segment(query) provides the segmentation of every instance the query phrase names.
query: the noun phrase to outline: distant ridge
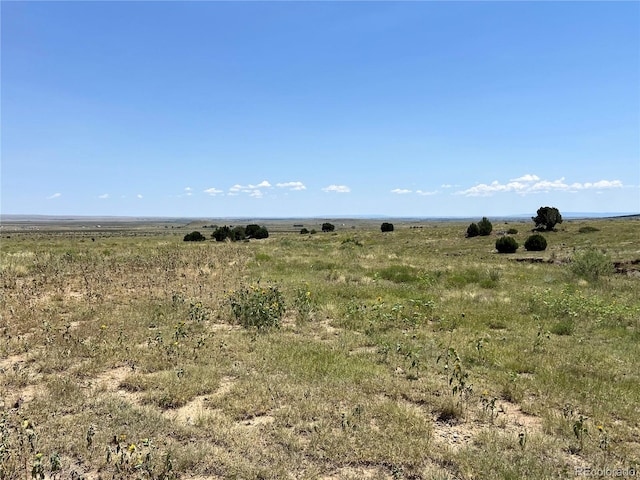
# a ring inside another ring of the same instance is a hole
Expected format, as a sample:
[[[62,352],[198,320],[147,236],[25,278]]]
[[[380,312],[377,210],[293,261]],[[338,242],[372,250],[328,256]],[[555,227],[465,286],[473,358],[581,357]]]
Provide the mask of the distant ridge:
[[[198,221],[207,221],[211,219],[226,220],[294,220],[307,219],[311,220],[330,219],[342,220],[351,219],[371,220],[382,219],[389,219],[415,221],[463,221],[477,218],[479,216],[431,216],[373,215],[329,215],[291,216],[267,216],[259,217],[245,216],[223,217],[209,216],[211,217],[199,216],[166,217],[160,216],[118,216],[64,215],[13,214],[0,214],[0,223],[7,222],[29,222],[52,223],[64,222],[103,223],[119,223],[154,222],[179,223]],[[613,218],[629,218],[640,217],[640,212],[635,213],[627,212],[561,212],[564,219]],[[510,215],[486,215],[493,220],[507,220],[520,221],[524,219],[531,219],[532,213],[523,213]]]

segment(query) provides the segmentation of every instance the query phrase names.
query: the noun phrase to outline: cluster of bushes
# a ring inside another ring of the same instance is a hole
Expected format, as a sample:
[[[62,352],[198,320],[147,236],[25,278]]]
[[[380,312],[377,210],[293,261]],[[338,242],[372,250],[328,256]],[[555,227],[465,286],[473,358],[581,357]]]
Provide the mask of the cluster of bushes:
[[[495,245],[496,250],[500,253],[515,253],[520,246],[514,237],[506,235],[508,236],[503,236],[497,239]],[[539,234],[535,234],[528,237],[523,245],[527,251],[543,251],[547,249],[547,243],[545,237]]]
[[[245,227],[241,226],[237,226],[232,228],[228,226],[219,227],[213,232],[212,237],[217,241],[224,241],[228,239],[232,241],[239,241],[247,239],[261,239],[268,238],[269,234],[266,227],[255,224],[250,224]]]
[[[484,217],[477,223],[471,223],[467,229],[466,236],[469,238],[479,236],[487,236],[492,232],[493,226],[491,222],[486,218],[488,217]]]
[[[241,226],[231,227],[228,226],[216,227],[211,236],[217,241],[224,241],[228,239],[232,241],[239,241],[247,239],[259,239],[268,238],[269,234],[266,227],[255,224],[250,224],[245,227]],[[185,235],[183,240],[186,242],[189,241],[203,241],[207,238],[198,231],[194,231]]]
[[[304,235],[307,234],[312,234],[312,235],[317,233],[318,232],[314,229],[308,230],[307,228],[303,228],[300,230],[300,234]]]

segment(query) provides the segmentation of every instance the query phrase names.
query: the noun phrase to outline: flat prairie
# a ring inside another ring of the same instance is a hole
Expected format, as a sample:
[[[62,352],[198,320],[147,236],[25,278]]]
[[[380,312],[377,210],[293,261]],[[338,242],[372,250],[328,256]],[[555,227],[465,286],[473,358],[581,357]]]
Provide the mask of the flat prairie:
[[[112,219],[3,222],[0,235],[0,479],[482,479],[555,479],[637,475],[640,464],[640,219],[628,218],[565,220],[556,231],[542,233],[549,244],[545,251],[527,252],[523,246],[534,224],[523,220],[494,221],[491,235],[465,238],[468,221],[391,220],[395,231],[382,233],[378,220],[236,220],[233,224],[261,223],[270,230],[268,239],[216,243],[211,220],[144,220],[124,222]],[[494,242],[509,230],[520,246],[515,254],[497,254]],[[185,234],[198,230],[207,241],[184,242]],[[321,232],[324,221],[335,223],[335,232]]]

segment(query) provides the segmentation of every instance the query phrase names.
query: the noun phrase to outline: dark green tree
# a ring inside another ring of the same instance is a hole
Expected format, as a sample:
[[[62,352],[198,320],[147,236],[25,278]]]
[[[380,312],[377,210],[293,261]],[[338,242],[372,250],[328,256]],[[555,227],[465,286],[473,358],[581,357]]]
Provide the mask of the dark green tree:
[[[212,236],[215,240],[219,242],[224,241],[228,238],[230,237],[231,230],[230,227],[226,226],[216,228],[212,234]]]
[[[393,232],[394,230],[394,225],[390,223],[386,222],[383,222],[381,225],[381,231],[384,232]]]
[[[307,228],[303,228],[300,230],[300,234],[308,234],[310,233],[308,229]]]
[[[256,224],[250,224],[245,227],[246,238],[259,239],[268,238],[269,234],[267,228],[263,226]]]
[[[531,219],[535,222],[536,230],[546,231],[550,231],[554,230],[555,225],[562,223],[563,219],[558,209],[554,207],[540,207],[537,211],[537,215]]]
[[[503,236],[496,239],[495,247],[499,253],[515,253],[519,246],[518,242],[514,238],[510,236]]]
[[[542,251],[546,250],[547,246],[547,242],[544,236],[539,234],[535,234],[528,237],[525,242],[524,246],[527,251]]]
[[[249,235],[247,235],[245,227],[241,226],[237,226],[230,230],[229,238],[233,241],[240,241],[245,239]]]
[[[247,237],[251,238],[255,238],[256,233],[262,228],[259,225],[255,224],[250,224],[246,226],[246,233]]]
[[[486,218],[488,217],[483,217],[481,221],[479,222],[478,223],[479,235],[483,236],[487,236],[491,233],[493,226],[492,228],[492,223]]]
[[[479,231],[478,225],[475,223],[471,223],[467,229],[466,236],[467,237],[469,238],[478,236],[480,234]]]
[[[333,224],[326,222],[322,224],[322,231],[325,232],[331,232],[335,230],[335,226]]]
[[[187,241],[202,241],[206,240],[206,237],[199,232],[198,231],[194,231],[185,235],[183,240],[186,242]]]
[[[262,226],[257,229],[259,230],[254,231],[252,236],[251,237],[251,238],[258,239],[264,239],[269,237],[269,233],[266,227]]]

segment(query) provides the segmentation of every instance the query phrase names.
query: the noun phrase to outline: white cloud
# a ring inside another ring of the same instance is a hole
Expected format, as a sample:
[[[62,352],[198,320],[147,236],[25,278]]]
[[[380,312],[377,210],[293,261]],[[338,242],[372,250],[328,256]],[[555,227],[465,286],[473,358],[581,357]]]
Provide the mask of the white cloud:
[[[47,197],[46,198],[50,200],[51,199],[55,199],[60,197],[63,195],[60,193],[55,193]]]
[[[430,191],[432,192],[426,191],[418,190],[415,192],[419,195],[424,196],[428,196],[435,195],[439,192],[437,191]]]
[[[139,199],[142,199],[143,197],[143,195],[142,194],[138,194],[135,196]]]
[[[229,195],[237,195],[240,193],[245,193],[258,198],[263,196],[263,192],[259,189],[266,188],[270,188],[273,186],[266,180],[265,180],[256,185],[251,184],[245,185],[236,184],[229,188]]]
[[[107,199],[111,196],[107,193],[101,195],[100,194],[98,198],[103,199]]]
[[[193,190],[192,189],[191,187],[190,187],[185,187],[184,190],[188,192]]]
[[[344,193],[348,193],[351,191],[349,187],[344,185],[331,185],[329,186],[321,189],[323,190],[321,191],[328,192]]]
[[[278,183],[277,182],[276,187],[283,188],[289,188],[290,190],[297,191],[305,190],[307,188],[306,187],[303,183],[298,181],[297,181],[292,182]]]
[[[554,191],[559,192],[567,192],[574,193],[581,190],[599,190],[624,187],[620,180],[602,180],[595,182],[590,182],[582,183],[576,182],[569,184],[565,182],[565,177],[550,181],[541,179],[537,175],[527,174],[523,176],[512,180],[507,183],[501,183],[496,180],[489,184],[481,183],[462,191],[455,192],[457,195],[472,196],[491,196],[497,193],[503,193],[507,192],[516,193],[523,195]]]
[[[412,191],[407,189],[403,189],[397,188],[392,190],[391,189],[391,193],[400,194],[407,194],[412,193]]]
[[[515,179],[511,179],[510,182],[528,182],[539,181],[540,179],[537,175],[531,174],[526,174],[522,176]]]
[[[204,189],[204,193],[206,193],[212,196],[215,196],[224,193],[223,190],[217,189],[214,187],[212,187],[205,190]]]

